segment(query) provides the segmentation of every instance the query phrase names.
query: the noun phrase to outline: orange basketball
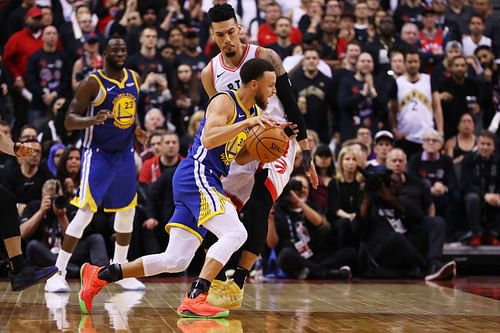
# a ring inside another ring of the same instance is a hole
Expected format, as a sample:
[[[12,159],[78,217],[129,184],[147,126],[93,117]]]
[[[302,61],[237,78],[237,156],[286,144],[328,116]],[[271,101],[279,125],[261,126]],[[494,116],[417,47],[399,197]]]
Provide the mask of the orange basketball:
[[[259,125],[250,128],[246,142],[246,147],[251,156],[256,160],[265,163],[274,161],[281,157],[285,151],[288,141],[288,137],[281,128],[269,127],[264,128]]]

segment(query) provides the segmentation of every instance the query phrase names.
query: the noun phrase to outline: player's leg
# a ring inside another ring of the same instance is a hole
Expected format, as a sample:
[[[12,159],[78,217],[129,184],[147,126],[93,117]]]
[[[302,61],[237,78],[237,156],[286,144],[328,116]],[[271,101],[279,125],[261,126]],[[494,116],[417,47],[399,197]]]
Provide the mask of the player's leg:
[[[37,283],[45,280],[57,272],[57,268],[53,266],[43,268],[29,265],[25,261],[21,247],[21,240],[18,219],[19,221],[16,205],[15,195],[0,185],[0,210],[3,215],[3,221],[0,225],[0,235],[2,236],[9,259],[10,265],[10,278],[13,291],[24,289]]]
[[[212,281],[227,262],[233,253],[241,247],[247,238],[247,233],[243,225],[239,220],[238,215],[234,206],[227,204],[223,213],[212,217],[203,224],[204,227],[218,237],[217,242],[211,246],[207,253],[204,265],[198,278],[193,282],[189,291],[177,311],[180,316],[185,317],[209,317],[213,318],[220,317],[224,317],[228,315],[228,311],[222,308],[211,306],[206,300],[210,286]]]

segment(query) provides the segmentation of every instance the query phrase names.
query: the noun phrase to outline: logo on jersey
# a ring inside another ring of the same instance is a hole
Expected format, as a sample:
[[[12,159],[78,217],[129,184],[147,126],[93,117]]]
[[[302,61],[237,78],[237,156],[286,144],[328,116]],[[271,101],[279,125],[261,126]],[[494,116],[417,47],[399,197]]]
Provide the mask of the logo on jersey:
[[[122,129],[126,129],[131,127],[135,123],[136,105],[136,100],[134,96],[130,94],[126,93],[124,94],[119,94],[113,101],[113,107],[112,111],[114,118],[114,126]]]
[[[226,72],[224,71],[216,75],[217,79],[218,78],[224,74]]]
[[[241,131],[237,136],[227,143],[226,144],[224,148],[224,152],[220,155],[222,162],[226,165],[230,165],[231,163],[236,157],[245,144],[247,137],[247,132],[245,131]]]

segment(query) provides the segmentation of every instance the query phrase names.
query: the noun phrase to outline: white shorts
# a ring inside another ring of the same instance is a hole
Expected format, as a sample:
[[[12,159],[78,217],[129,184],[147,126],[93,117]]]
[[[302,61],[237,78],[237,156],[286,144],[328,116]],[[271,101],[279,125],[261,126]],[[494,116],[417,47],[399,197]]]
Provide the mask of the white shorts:
[[[280,196],[284,188],[287,184],[293,171],[295,156],[299,146],[295,139],[289,142],[288,148],[285,152],[282,157],[275,161],[270,163],[263,164],[257,161],[253,161],[244,165],[239,165],[235,162],[232,162],[228,175],[222,179],[222,184],[225,192],[233,201],[239,209],[249,200],[254,183],[254,176],[259,168],[268,169],[268,177],[265,183],[274,201]]]

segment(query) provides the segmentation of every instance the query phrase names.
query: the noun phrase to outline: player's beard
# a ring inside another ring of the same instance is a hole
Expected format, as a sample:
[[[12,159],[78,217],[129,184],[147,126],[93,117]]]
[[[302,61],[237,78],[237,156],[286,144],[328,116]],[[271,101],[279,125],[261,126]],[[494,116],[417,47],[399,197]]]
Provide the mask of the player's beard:
[[[232,52],[227,52],[226,51],[225,56],[229,58],[235,57],[236,53],[235,51],[230,51]]]
[[[255,97],[256,105],[263,110],[264,110],[267,108],[268,102],[267,98],[266,98],[260,93],[258,93]]]
[[[121,65],[116,62],[115,60],[107,59],[107,65],[110,67],[115,70],[120,70],[124,68],[124,64],[126,63],[121,64]]]

